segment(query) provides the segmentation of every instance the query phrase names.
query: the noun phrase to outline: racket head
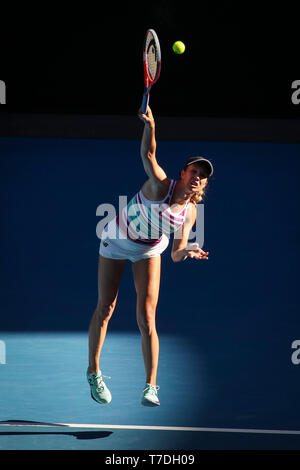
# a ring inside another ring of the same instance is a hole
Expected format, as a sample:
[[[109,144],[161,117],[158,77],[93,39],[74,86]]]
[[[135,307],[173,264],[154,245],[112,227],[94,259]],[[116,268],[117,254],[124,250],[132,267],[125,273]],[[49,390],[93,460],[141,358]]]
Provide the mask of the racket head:
[[[161,65],[161,52],[160,45],[158,37],[156,33],[153,29],[149,29],[146,33],[144,43],[143,54],[144,70],[144,74],[145,86],[148,90],[158,79],[160,75]]]

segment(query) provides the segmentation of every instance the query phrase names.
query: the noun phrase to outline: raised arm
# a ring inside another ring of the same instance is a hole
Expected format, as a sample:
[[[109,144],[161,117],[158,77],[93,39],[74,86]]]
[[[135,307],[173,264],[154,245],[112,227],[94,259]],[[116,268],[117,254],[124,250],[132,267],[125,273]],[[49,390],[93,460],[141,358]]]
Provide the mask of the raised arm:
[[[174,238],[172,248],[171,257],[174,262],[178,262],[186,260],[187,258],[204,259],[208,259],[209,252],[206,252],[201,249],[197,243],[188,244],[189,234],[196,220],[197,212],[196,206],[194,204],[190,203],[188,207],[185,221],[181,229],[181,238]]]
[[[143,114],[140,109],[138,115],[145,125],[144,128],[141,143],[140,153],[145,171],[150,180],[155,183],[163,181],[167,178],[165,171],[161,168],[156,159],[156,149],[155,126],[155,121],[150,107],[147,108],[147,114]]]

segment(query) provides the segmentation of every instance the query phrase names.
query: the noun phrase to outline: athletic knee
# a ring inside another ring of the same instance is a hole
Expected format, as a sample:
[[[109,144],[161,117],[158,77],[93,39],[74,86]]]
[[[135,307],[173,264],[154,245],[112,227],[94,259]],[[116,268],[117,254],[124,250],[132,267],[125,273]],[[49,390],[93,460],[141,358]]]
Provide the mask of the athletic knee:
[[[95,315],[100,323],[101,324],[102,324],[109,321],[114,311],[115,307],[115,302],[109,303],[107,303],[100,301],[97,306],[95,311]]]
[[[143,307],[138,309],[137,314],[137,320],[139,328],[142,334],[146,334],[149,335],[153,332],[152,331],[156,329],[156,306],[149,304],[148,304]]]

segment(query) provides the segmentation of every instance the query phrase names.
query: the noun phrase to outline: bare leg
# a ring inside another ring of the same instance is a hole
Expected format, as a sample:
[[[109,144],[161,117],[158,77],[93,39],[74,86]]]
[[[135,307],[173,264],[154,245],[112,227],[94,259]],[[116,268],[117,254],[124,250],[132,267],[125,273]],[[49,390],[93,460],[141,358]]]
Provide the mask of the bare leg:
[[[137,294],[137,320],[142,338],[142,350],[146,375],[146,382],[153,385],[156,385],[159,351],[159,341],[156,329],[156,323],[155,319],[156,313],[156,309],[159,293],[161,260],[160,256],[152,258],[144,259],[132,264],[135,286]]]
[[[113,313],[116,304],[119,286],[121,278],[126,262],[125,260],[116,260],[105,258],[100,255],[99,257],[98,274],[98,303],[91,320],[89,330],[89,362],[88,373],[94,373],[99,371],[100,367],[100,358],[103,345],[106,335],[108,323]]]

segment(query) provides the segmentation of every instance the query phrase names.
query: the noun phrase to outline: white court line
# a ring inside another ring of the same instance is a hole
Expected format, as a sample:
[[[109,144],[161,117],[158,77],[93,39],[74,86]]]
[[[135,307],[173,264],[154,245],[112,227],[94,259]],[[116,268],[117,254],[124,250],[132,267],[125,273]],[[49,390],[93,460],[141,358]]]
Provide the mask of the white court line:
[[[291,430],[251,429],[229,428],[219,428],[197,427],[160,426],[153,426],[131,425],[121,425],[99,424],[86,424],[64,423],[37,423],[15,422],[11,422],[0,422],[0,426],[21,426],[25,427],[29,426],[36,427],[52,427],[59,426],[72,428],[109,429],[117,429],[140,430],[169,431],[206,432],[233,433],[244,433],[265,434],[300,435],[300,430]]]

